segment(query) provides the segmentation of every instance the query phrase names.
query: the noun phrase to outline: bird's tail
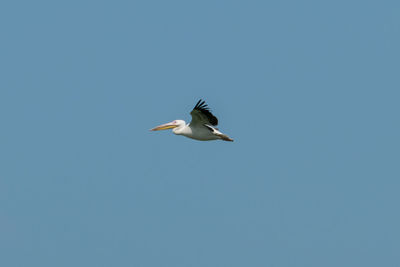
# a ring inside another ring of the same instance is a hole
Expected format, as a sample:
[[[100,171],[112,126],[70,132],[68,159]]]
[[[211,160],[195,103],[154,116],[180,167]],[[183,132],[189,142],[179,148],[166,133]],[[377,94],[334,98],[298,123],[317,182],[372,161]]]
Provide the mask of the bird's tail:
[[[218,134],[218,135],[222,140],[227,141],[233,142],[234,140],[230,138],[230,137],[226,135],[221,133],[222,134]]]
[[[220,138],[225,141],[229,141],[231,142],[235,141],[228,136],[219,131],[218,129],[208,125],[203,125],[205,126],[211,130],[212,130],[213,134],[214,134]]]

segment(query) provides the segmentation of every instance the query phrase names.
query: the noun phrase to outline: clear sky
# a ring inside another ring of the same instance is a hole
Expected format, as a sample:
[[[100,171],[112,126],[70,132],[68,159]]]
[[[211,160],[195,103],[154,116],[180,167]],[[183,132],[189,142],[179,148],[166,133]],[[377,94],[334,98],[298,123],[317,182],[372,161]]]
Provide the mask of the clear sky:
[[[50,267],[91,266],[178,267],[243,267],[400,266],[400,195],[400,48],[400,1],[283,1],[2,1],[0,5],[0,124],[0,265],[9,267],[26,266]],[[189,112],[200,98],[204,98],[220,121],[219,129],[235,139],[234,143],[218,141],[201,142],[174,135],[169,131],[149,132],[151,127],[177,119],[190,120]]]

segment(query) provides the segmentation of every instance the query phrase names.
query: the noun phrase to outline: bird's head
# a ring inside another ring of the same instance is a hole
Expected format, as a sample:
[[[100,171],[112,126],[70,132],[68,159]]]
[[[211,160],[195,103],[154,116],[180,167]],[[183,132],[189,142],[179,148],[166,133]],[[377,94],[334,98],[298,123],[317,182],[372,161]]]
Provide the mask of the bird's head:
[[[160,125],[152,129],[151,130],[151,131],[155,131],[162,130],[171,129],[179,127],[186,125],[185,121],[181,120],[174,120],[174,121]]]

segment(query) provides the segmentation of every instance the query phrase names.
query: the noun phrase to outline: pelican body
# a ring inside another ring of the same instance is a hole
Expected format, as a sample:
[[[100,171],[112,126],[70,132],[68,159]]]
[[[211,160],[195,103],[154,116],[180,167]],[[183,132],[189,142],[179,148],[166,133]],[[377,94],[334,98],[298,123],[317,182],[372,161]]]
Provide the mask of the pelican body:
[[[213,115],[205,102],[200,99],[195,106],[191,112],[192,120],[188,125],[184,120],[175,120],[171,122],[164,124],[158,126],[150,130],[155,131],[161,130],[172,129],[173,133],[177,135],[182,135],[196,140],[205,141],[216,140],[233,141],[233,139],[219,131],[216,127],[213,127],[218,125],[218,119]]]

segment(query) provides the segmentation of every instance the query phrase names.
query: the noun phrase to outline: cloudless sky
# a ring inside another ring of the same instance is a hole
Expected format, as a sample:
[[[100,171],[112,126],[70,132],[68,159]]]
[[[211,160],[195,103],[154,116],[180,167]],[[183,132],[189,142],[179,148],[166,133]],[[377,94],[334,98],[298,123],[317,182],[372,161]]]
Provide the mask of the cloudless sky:
[[[86,266],[182,267],[227,266],[231,267],[300,266],[310,267],[351,266],[400,266],[400,215],[399,211],[400,169],[400,1],[300,1],[1,1],[0,11],[0,266],[25,266],[55,267]],[[219,129],[236,140],[232,143],[219,141],[201,142],[174,135],[169,131],[149,132],[151,127],[177,119],[191,120],[190,111],[200,98],[205,99],[220,122]]]

